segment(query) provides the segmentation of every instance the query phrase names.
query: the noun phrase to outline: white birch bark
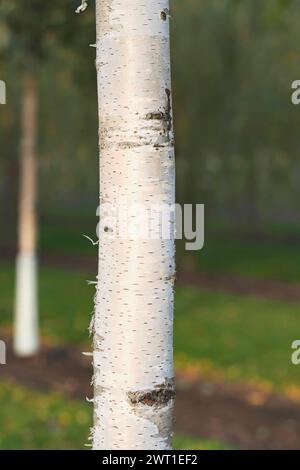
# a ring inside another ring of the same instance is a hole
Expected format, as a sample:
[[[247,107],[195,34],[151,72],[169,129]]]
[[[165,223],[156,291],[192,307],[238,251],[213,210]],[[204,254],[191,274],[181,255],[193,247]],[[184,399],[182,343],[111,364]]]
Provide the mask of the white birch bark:
[[[16,265],[16,291],[14,337],[14,352],[20,356],[29,356],[37,352],[39,346],[38,327],[37,282],[36,239],[37,226],[36,217],[37,168],[36,157],[37,123],[37,83],[31,74],[27,74],[24,79],[23,88],[22,117],[21,127],[22,137],[20,155],[20,177],[19,210],[19,244]]]
[[[173,288],[175,267],[174,256],[174,240],[128,239],[113,235],[110,230],[102,230],[99,240],[99,268],[94,323],[94,416],[93,449],[170,449],[172,440],[172,414],[174,401],[173,366]],[[105,202],[117,205],[120,198],[125,198],[129,204],[174,204],[174,149],[172,117],[169,38],[169,0],[96,0],[97,36],[97,67],[100,132],[100,204]]]

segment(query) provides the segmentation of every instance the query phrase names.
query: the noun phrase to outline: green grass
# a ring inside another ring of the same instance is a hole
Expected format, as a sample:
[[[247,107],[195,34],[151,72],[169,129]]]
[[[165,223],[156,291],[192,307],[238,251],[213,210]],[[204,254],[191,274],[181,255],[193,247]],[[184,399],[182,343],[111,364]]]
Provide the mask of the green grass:
[[[299,309],[298,304],[281,302],[223,293],[216,293],[190,288],[178,288],[176,295],[175,322],[175,357],[179,360],[181,356],[185,363],[200,361],[207,370],[218,370],[229,380],[243,380],[267,382],[278,388],[285,388],[291,385],[300,386],[300,369],[291,363],[291,342],[300,337]]]
[[[209,273],[217,274],[223,273],[238,276],[247,276],[260,279],[267,279],[280,280],[290,282],[300,282],[300,248],[296,245],[290,245],[278,242],[255,242],[232,240],[226,237],[223,241],[212,238],[206,239],[205,248],[197,253],[195,261],[195,266],[199,271]]]
[[[98,248],[83,236],[85,235],[89,236],[92,240],[96,240],[96,226],[97,220],[95,217],[95,223],[81,224],[77,228],[58,225],[48,225],[42,224],[40,228],[39,243],[41,253],[48,255],[56,254],[54,255],[81,256],[94,257]]]
[[[213,370],[220,371],[228,378],[234,380],[252,380],[267,381],[279,388],[284,388],[289,385],[296,385],[300,387],[300,369],[290,363],[292,341],[300,337],[299,306],[295,303],[268,300],[223,293],[214,293],[199,289],[178,287],[176,292],[175,315],[175,358],[178,364],[187,364],[191,362],[204,364]],[[89,324],[93,307],[94,286],[88,286],[85,281],[88,276],[67,270],[46,267],[40,269],[40,304],[42,333],[56,343],[72,342],[88,345],[89,341],[87,329]],[[13,290],[13,268],[3,264],[0,268],[0,325],[10,325],[12,320]]]
[[[40,393],[3,380],[0,384],[0,449],[10,450],[17,449],[37,449],[41,450],[66,449],[86,449],[85,444],[88,443],[89,430],[92,424],[92,407],[86,401],[72,400],[56,393]],[[180,436],[175,436],[174,443],[175,448],[192,450],[199,449],[212,450],[227,449],[228,447],[218,442]]]
[[[59,449],[84,449],[84,444],[88,442],[89,429],[92,418],[92,410],[88,403],[83,400],[79,401],[70,400],[58,394],[53,393],[47,394],[42,394],[8,382],[1,382],[0,385],[0,449]]]

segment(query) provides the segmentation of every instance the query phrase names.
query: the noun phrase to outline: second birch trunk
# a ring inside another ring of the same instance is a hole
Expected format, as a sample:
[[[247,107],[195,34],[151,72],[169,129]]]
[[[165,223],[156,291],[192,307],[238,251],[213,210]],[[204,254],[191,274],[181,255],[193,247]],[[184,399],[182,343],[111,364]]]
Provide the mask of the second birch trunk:
[[[38,327],[37,284],[37,268],[36,249],[37,227],[36,207],[37,187],[37,167],[36,154],[37,132],[37,83],[34,77],[29,73],[24,76],[23,87],[22,114],[21,130],[22,134],[20,154],[20,181],[19,204],[19,242],[16,266],[16,297],[15,316],[14,349],[15,353],[20,356],[29,356],[37,352],[39,345]]]

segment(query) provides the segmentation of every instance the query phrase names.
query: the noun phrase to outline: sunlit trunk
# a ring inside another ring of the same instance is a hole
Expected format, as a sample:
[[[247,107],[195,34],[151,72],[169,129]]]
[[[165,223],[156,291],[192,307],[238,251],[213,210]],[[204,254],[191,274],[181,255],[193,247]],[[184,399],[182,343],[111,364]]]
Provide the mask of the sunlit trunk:
[[[93,449],[170,449],[172,444],[173,407],[174,401],[173,340],[174,234],[168,239],[159,238],[123,237],[111,227],[102,227],[99,237],[99,269],[94,324],[94,416]],[[169,0],[96,0],[97,32],[97,73],[98,81],[100,145],[100,202],[118,206],[122,200],[132,207],[136,203],[146,205],[170,205],[174,203],[175,183],[169,40]]]
[[[36,203],[37,191],[37,165],[36,154],[37,132],[37,84],[35,79],[30,73],[24,77],[23,84],[22,113],[21,131],[20,168],[19,217],[19,242],[16,266],[16,294],[15,317],[14,346],[15,353],[21,356],[27,356],[36,353],[39,345],[38,330],[37,282],[37,261],[36,257],[37,231]]]

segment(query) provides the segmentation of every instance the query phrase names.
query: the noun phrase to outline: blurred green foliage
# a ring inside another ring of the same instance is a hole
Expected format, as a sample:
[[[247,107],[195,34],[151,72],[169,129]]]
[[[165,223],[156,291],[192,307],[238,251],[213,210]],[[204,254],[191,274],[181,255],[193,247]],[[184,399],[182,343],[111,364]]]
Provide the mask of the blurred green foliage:
[[[268,221],[298,221],[299,202],[298,191],[300,174],[299,151],[300,110],[290,100],[292,81],[299,78],[300,49],[299,14],[298,1],[230,0],[172,0],[172,50],[175,120],[177,140],[177,195],[179,201],[205,203],[207,218],[224,219],[253,226]],[[34,0],[22,3],[10,0],[2,0],[0,11],[0,78],[8,82],[8,104],[0,110],[0,138],[2,145],[0,160],[0,191],[2,203],[2,212],[8,221],[15,211],[18,167],[20,82],[25,67],[16,59],[18,51],[29,50],[32,41],[44,51],[38,56],[41,99],[39,153],[40,175],[40,213],[45,215],[56,210],[68,212],[95,214],[98,196],[98,169],[96,76],[94,68],[95,49],[88,47],[95,42],[94,9],[92,3],[84,14],[76,15],[74,11],[79,2],[75,0],[64,2],[41,2]],[[20,56],[25,59],[30,56],[24,52]]]
[[[299,76],[299,11],[297,2],[266,2],[262,0],[224,1],[215,0],[203,1],[192,0],[188,2],[173,1],[173,66],[177,144],[178,182],[180,200],[206,203],[207,215],[230,219],[237,223],[246,223],[250,226],[268,221],[293,221],[298,218],[299,150],[299,133],[300,111],[290,103],[291,82]]]

